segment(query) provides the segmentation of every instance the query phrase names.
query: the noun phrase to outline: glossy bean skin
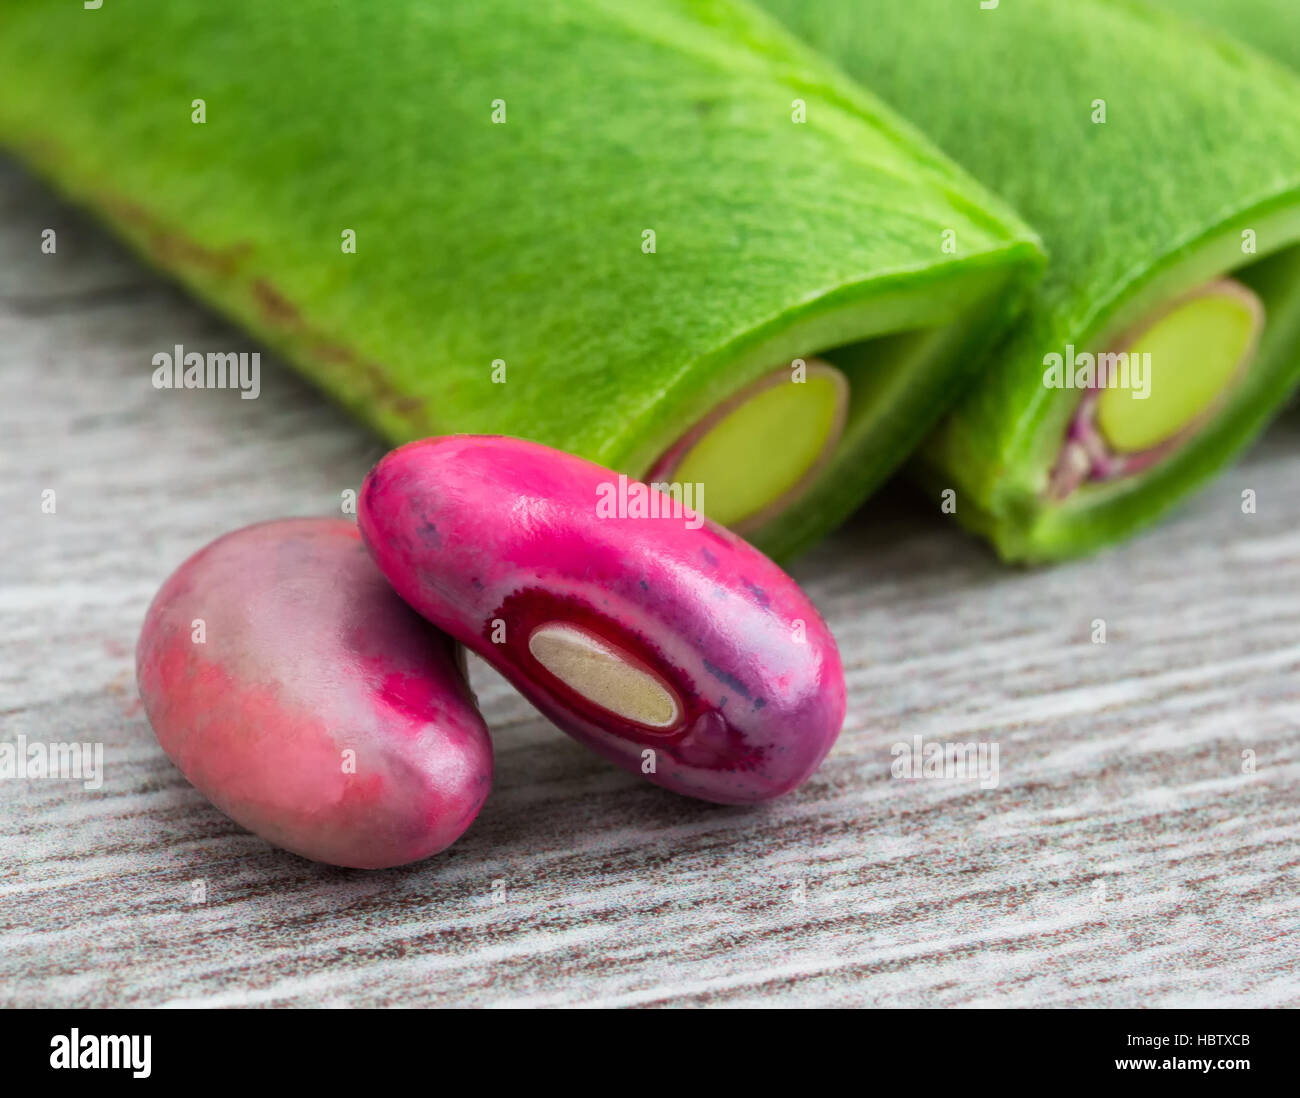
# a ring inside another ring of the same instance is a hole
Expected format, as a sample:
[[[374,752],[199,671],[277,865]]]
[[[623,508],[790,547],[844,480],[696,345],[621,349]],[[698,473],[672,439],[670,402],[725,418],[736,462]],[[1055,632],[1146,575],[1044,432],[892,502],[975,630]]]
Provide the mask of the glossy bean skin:
[[[724,804],[750,804],[783,794],[805,781],[830,750],[844,721],[845,687],[838,649],[822,618],[793,580],[753,547],[709,521],[666,513],[654,518],[609,514],[609,493],[618,476],[598,465],[534,443],[505,437],[447,436],[410,443],[383,458],[364,481],[358,508],[362,536],[384,575],[413,608],[489,661],[554,724],[622,767],[676,792]],[[593,703],[544,667],[529,648],[535,630],[555,622],[574,624],[609,643],[669,687],[679,701],[680,718],[670,728],[653,728]]]
[[[137,649],[137,676],[141,697],[160,744],[185,776],[222,812],[268,841],[313,860],[359,868],[386,868],[427,857],[453,843],[475,818],[491,786],[491,743],[463,674],[461,654],[451,639],[432,628],[398,598],[367,556],[355,525],[342,519],[292,519],[254,525],[224,536],[189,558],[163,584],[148,611]]]

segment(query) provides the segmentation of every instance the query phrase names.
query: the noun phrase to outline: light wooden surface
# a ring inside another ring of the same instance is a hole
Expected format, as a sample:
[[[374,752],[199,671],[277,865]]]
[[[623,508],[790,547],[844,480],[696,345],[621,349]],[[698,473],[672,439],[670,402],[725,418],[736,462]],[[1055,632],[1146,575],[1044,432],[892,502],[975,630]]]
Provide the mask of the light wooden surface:
[[[330,514],[385,448],[274,359],[265,364],[261,399],[242,402],[234,392],[159,392],[150,387],[151,356],[162,349],[251,350],[257,346],[123,254],[103,233],[11,167],[0,167],[0,740],[103,742],[106,773],[101,791],[57,781],[0,781],[0,1003],[9,1005],[744,1004],[967,1005],[1298,1005],[1300,996],[1300,416],[1290,412],[1248,459],[1150,536],[1090,561],[1038,572],[1010,571],[907,492],[895,489],[795,568],[841,640],[851,696],[847,726],[833,755],[802,791],[758,810],[709,807],[655,789],[597,759],[544,723],[482,664],[473,673],[498,750],[494,792],[469,834],[446,854],[407,869],[368,873],[326,868],[277,851],[218,814],[185,781],[156,745],[134,690],[132,647],[148,600],[172,567],[219,532],[277,515]],[[919,734],[929,741],[998,743],[1000,785],[891,779],[891,745]],[[58,254],[40,254],[41,229],[58,230]],[[1258,513],[1242,515],[1242,489],[1258,492]],[[43,490],[56,490],[56,514],[41,513]],[[1095,619],[1106,621],[1106,644],[1092,643]]]

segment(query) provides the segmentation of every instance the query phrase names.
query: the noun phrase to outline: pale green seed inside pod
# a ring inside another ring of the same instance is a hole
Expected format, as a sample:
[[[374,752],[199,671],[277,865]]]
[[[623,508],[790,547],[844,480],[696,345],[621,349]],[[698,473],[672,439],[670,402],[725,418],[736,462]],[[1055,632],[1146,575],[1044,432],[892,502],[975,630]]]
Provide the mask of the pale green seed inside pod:
[[[1135,335],[1127,347],[1127,376],[1113,380],[1099,395],[1096,411],[1096,427],[1112,451],[1126,455],[1145,451],[1172,438],[1207,415],[1253,359],[1265,315],[1261,301],[1249,288],[1232,280],[1220,280],[1192,294]]]
[[[788,367],[766,377],[715,412],[696,428],[696,438],[668,474],[675,483],[703,485],[703,510],[711,519],[737,530],[754,529],[794,504],[835,450],[843,430],[848,404],[849,384],[840,371],[826,363],[810,359],[802,380],[794,380]]]

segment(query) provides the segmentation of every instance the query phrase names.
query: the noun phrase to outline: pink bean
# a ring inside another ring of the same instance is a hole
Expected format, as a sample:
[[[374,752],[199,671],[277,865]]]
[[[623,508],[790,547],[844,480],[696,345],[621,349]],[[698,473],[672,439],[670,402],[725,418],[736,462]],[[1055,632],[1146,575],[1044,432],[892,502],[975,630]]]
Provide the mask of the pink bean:
[[[362,488],[358,520],[368,549],[395,589],[420,613],[485,658],[558,726],[615,763],[669,789],[719,803],[750,803],[780,795],[805,781],[832,747],[844,720],[845,688],[838,650],[819,614],[793,580],[757,550],[719,526],[673,508],[667,495],[656,493],[658,518],[615,504],[620,478],[603,467],[537,444],[504,437],[450,436],[411,443],[387,455],[369,474]],[[628,499],[643,490],[625,483]]]
[[[453,641],[424,622],[396,596],[367,556],[354,525],[342,519],[293,519],[254,525],[224,536],[187,560],[166,581],[149,607],[137,649],[137,678],[145,708],[162,748],[199,791],[236,822],[277,845],[317,861],[362,868],[394,866],[426,857],[452,844],[475,818],[491,785],[492,749]]]

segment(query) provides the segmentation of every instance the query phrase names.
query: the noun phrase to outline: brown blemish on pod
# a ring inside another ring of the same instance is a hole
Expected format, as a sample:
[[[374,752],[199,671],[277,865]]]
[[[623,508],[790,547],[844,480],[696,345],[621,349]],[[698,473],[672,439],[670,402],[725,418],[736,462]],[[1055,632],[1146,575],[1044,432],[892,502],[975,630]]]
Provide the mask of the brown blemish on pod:
[[[243,242],[224,248],[211,248],[200,244],[185,234],[167,225],[139,204],[119,197],[107,197],[102,200],[105,212],[111,217],[141,233],[147,238],[146,245],[150,253],[163,265],[201,269],[217,277],[228,278],[236,274],[241,263],[253,250],[251,243]]]

